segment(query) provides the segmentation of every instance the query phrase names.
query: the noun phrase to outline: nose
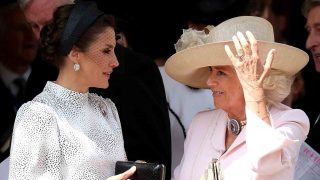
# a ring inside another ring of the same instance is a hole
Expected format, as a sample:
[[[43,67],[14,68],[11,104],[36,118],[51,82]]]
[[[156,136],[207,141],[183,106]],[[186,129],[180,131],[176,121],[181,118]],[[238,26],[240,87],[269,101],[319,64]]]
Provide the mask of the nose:
[[[38,40],[35,33],[34,33],[33,29],[29,26],[27,26],[25,31],[24,32],[26,39],[30,42],[34,42],[32,43],[38,42]]]
[[[308,36],[307,40],[306,41],[306,45],[305,43],[306,48],[310,50],[316,46],[320,46],[320,37],[316,37],[318,36],[314,35],[314,32],[311,31]]]
[[[32,31],[37,41],[41,40],[40,39],[40,32],[42,28],[43,27],[32,25]]]
[[[206,84],[207,82],[207,84],[210,88],[216,86],[217,86],[218,82],[217,82],[213,73],[214,72],[211,72],[209,77],[208,78]]]
[[[113,68],[115,68],[119,66],[119,63],[117,58],[115,54],[113,54],[113,57],[112,57],[110,66]]]

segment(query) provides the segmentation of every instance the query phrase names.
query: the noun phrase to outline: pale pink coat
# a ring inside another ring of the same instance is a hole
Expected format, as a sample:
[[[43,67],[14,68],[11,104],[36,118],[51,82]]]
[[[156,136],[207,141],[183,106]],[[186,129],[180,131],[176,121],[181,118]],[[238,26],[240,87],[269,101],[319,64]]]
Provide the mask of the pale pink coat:
[[[184,146],[185,151],[180,165],[175,169],[173,179],[176,180],[198,180],[209,166],[213,158],[219,159],[224,179],[225,180],[292,180],[297,159],[301,143],[305,140],[309,130],[309,119],[303,111],[296,109],[292,109],[284,105],[280,104],[270,108],[272,126],[268,125],[264,122],[251,111],[246,109],[247,124],[226,152],[225,151],[225,138],[227,122],[227,115],[224,111],[220,109],[202,112],[197,114],[194,118],[189,129]]]

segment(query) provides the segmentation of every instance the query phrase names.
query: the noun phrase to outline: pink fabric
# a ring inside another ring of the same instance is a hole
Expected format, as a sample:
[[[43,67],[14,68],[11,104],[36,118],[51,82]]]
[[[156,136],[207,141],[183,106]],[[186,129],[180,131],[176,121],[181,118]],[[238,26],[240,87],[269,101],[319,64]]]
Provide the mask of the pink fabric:
[[[284,105],[280,104],[270,108],[272,126],[268,125],[246,108],[247,124],[227,151],[225,153],[225,138],[227,119],[227,115],[224,111],[220,109],[198,113],[194,118],[189,129],[185,143],[185,151],[181,163],[175,170],[173,179],[178,180],[198,180],[209,166],[212,160],[216,158],[220,161],[223,174],[225,180],[237,180],[241,179],[246,180],[289,180],[293,179],[294,171],[299,152],[300,146],[305,139],[309,131],[309,119],[303,111],[296,109],[292,109]]]

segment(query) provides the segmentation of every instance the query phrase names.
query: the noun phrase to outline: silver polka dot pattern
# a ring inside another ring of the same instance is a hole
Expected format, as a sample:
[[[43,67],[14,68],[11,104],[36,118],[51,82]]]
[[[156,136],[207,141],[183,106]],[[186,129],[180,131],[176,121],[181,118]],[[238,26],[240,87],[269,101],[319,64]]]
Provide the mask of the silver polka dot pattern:
[[[126,160],[121,127],[116,107],[110,99],[105,99],[95,94],[74,92],[52,82],[48,82],[43,91],[37,97],[21,106],[17,114],[13,135],[11,150],[9,174],[9,179],[69,179],[73,180],[88,179],[105,179],[110,176],[114,175],[114,170],[115,162],[119,160]]]

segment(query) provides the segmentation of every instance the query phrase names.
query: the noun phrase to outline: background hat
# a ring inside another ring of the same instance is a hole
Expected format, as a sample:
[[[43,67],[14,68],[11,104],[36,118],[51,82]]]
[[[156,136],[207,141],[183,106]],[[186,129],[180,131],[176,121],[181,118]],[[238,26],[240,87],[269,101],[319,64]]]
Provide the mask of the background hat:
[[[166,62],[165,69],[169,76],[182,83],[193,87],[202,88],[208,88],[206,82],[210,74],[209,67],[210,66],[233,65],[225,52],[224,47],[227,43],[235,55],[236,53],[232,40],[232,36],[238,31],[242,32],[244,35],[247,30],[252,32],[258,42],[258,53],[261,61],[265,60],[269,51],[272,49],[276,49],[276,53],[270,70],[278,70],[290,76],[292,76],[301,70],[307,63],[309,58],[307,53],[295,47],[274,42],[274,35],[272,25],[266,20],[262,18],[253,16],[240,16],[228,20],[211,29],[209,33],[205,44],[189,47],[174,54]]]

